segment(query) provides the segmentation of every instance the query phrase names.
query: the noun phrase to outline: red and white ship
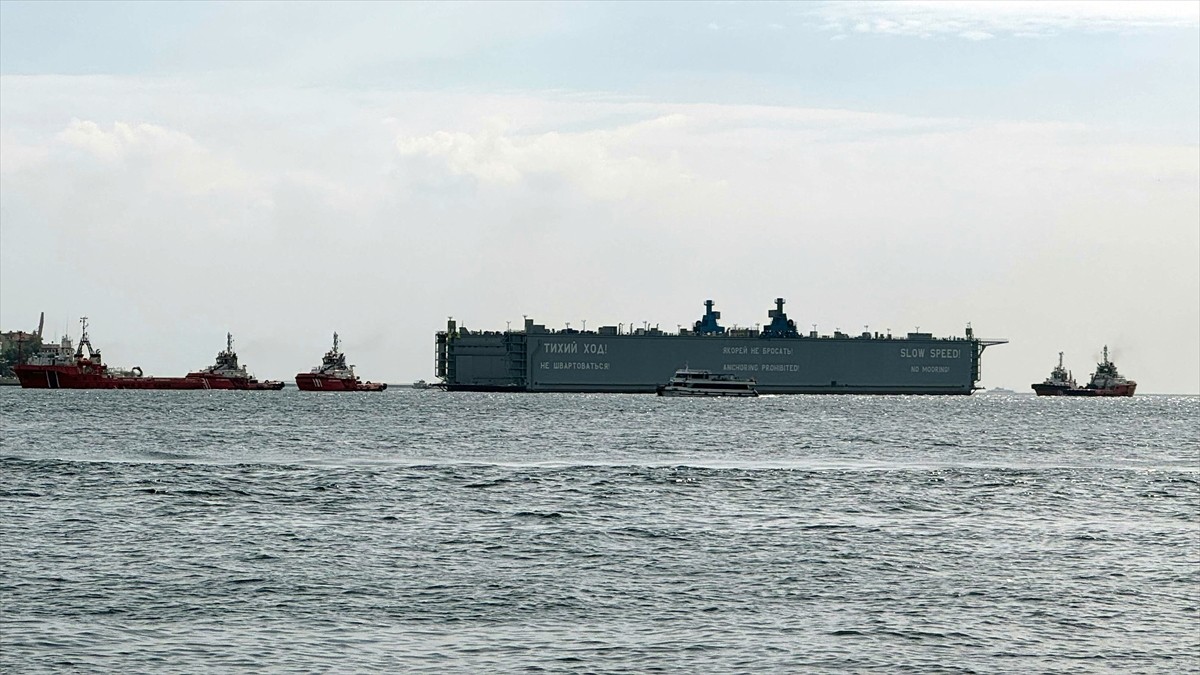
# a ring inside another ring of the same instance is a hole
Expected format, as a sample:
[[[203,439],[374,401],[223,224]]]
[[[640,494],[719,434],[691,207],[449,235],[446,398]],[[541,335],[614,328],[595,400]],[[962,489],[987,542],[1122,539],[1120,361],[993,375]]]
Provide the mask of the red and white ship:
[[[1120,375],[1114,363],[1109,360],[1107,345],[1103,349],[1103,356],[1086,387],[1079,387],[1071,374],[1062,367],[1062,353],[1059,354],[1059,364],[1052,372],[1050,377],[1042,383],[1031,385],[1038,396],[1103,396],[1130,397],[1134,395],[1137,383]]]
[[[354,374],[353,365],[347,365],[345,355],[339,351],[339,340],[337,332],[333,333],[333,346],[323,357],[321,365],[312,369],[309,373],[296,374],[296,383],[299,389],[305,391],[384,391],[387,387],[386,383],[363,382]]]
[[[188,377],[145,377],[137,366],[127,371],[111,369],[103,363],[101,352],[91,345],[87,329],[87,317],[81,318],[82,332],[78,348],[73,350],[69,336],[64,336],[58,345],[46,344],[38,354],[30,358],[26,364],[15,366],[13,370],[23,388],[63,389],[151,389],[174,390],[205,388],[205,383],[199,379]]]
[[[227,348],[217,353],[215,364],[202,370],[188,373],[187,378],[199,380],[202,384],[200,388],[211,389],[261,390],[280,390],[284,387],[284,382],[271,380],[261,381],[254,378],[245,367],[239,365],[237,353],[233,350],[232,333],[227,333]]]

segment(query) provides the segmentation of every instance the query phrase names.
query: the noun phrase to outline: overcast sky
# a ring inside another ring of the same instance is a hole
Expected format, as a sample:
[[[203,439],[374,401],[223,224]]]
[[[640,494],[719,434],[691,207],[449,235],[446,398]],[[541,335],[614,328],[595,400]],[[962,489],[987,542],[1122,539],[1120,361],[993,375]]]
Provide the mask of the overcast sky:
[[[961,334],[969,321],[978,335],[1012,341],[985,353],[982,384],[1024,390],[1047,375],[1062,350],[1068,367],[1085,380],[1106,343],[1120,369],[1148,393],[1200,393],[1200,3],[461,3],[80,3],[3,1],[0,5],[0,330],[33,329],[44,310],[49,336],[78,335],[78,316],[90,316],[91,336],[109,363],[174,376],[210,364],[231,331],[241,358],[259,378],[287,379],[318,364],[335,330],[363,379],[402,382],[433,378],[434,336],[450,316],[471,329],[502,329],[527,315],[551,327],[628,324],[691,325],[711,297],[729,326],[762,323],[778,295],[801,328]]]

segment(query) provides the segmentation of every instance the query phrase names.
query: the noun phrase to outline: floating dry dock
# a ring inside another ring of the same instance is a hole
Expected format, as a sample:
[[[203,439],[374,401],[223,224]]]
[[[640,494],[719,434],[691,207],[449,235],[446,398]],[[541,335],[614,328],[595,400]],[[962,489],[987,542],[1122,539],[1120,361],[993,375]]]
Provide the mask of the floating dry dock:
[[[968,325],[964,337],[934,338],[932,334],[915,332],[899,337],[877,333],[818,335],[815,331],[801,335],[784,311],[784,300],[777,297],[775,309],[768,312],[769,323],[761,329],[727,329],[719,325],[720,313],[713,310],[713,300],[705,301],[705,314],[692,328],[670,333],[647,327],[603,326],[593,331],[549,330],[527,318],[522,330],[470,331],[449,320],[446,331],[436,333],[437,373],[449,391],[578,392],[653,393],[679,368],[688,367],[755,378],[761,394],[971,394],[980,378],[980,362],[985,347],[1006,343],[1004,339],[977,339]]]

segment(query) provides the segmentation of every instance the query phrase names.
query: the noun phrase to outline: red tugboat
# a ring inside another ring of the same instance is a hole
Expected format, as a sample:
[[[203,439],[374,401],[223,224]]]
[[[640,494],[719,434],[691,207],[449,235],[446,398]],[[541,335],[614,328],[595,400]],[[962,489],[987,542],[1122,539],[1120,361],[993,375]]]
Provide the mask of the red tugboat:
[[[333,335],[333,348],[326,352],[321,365],[313,368],[311,372],[296,374],[296,383],[299,389],[305,391],[384,391],[387,387],[386,383],[363,382],[355,375],[352,365],[347,365],[345,355],[338,350],[338,335],[335,331]]]
[[[1105,396],[1130,397],[1134,395],[1137,383],[1119,374],[1114,363],[1109,360],[1107,345],[1103,349],[1103,356],[1086,387],[1079,387],[1062,365],[1062,353],[1060,352],[1059,364],[1052,372],[1050,377],[1042,383],[1031,385],[1038,396]]]
[[[215,364],[199,371],[189,373],[186,377],[198,379],[202,383],[200,388],[211,389],[264,390],[281,390],[285,384],[281,381],[260,381],[251,376],[244,367],[239,365],[238,357],[232,346],[232,334],[227,332],[227,345],[225,350],[218,352]]]
[[[201,389],[205,387],[204,381],[190,377],[144,377],[140,368],[136,366],[128,371],[112,371],[103,362],[101,353],[91,345],[87,329],[87,317],[81,318],[82,332],[78,348],[73,351],[70,338],[65,335],[59,345],[48,344],[26,364],[15,366],[14,371],[23,388],[56,389],[151,389],[170,390]]]

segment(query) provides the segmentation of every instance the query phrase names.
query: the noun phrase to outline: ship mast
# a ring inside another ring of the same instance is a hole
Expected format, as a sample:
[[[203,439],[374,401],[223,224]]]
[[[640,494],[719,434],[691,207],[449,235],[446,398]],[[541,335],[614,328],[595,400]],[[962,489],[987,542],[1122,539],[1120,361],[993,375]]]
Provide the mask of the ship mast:
[[[227,332],[227,351],[232,353],[232,337],[231,332]]]
[[[87,325],[88,317],[85,316],[80,318],[82,329],[81,339],[76,351],[76,358],[82,358],[84,345],[87,345],[90,358],[92,351],[87,330]]]
[[[339,337],[336,331],[333,334],[333,351],[335,354],[338,350]]]

